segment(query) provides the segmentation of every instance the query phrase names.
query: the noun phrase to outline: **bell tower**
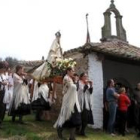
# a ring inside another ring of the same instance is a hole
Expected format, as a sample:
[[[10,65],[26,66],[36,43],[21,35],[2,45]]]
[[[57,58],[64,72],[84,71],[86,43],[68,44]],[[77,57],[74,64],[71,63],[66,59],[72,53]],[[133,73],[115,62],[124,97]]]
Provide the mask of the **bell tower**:
[[[119,11],[117,9],[114,3],[114,0],[111,0],[111,2],[110,6],[104,13],[104,26],[102,28],[102,36],[101,41],[107,41],[105,40],[116,38],[127,42],[126,33],[125,29],[123,28],[122,21],[122,16],[121,16]],[[110,15],[111,17],[111,13],[112,11],[115,15],[116,23],[116,33],[117,35],[113,36],[115,35],[112,35],[111,19]]]

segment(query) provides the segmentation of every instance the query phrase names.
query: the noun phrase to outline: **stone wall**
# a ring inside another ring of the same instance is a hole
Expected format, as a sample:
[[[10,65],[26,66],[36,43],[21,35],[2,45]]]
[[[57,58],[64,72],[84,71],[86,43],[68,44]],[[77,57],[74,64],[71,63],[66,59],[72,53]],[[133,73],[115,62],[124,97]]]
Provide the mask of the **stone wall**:
[[[69,53],[66,55],[64,56],[67,58],[71,58],[75,59],[75,60],[77,63],[75,70],[76,73],[80,75],[82,72],[88,72],[88,57],[86,56],[87,57],[83,57],[83,54],[79,52],[72,52],[74,53]]]
[[[56,120],[59,114],[61,107],[63,95],[62,97],[62,84],[56,84],[56,99],[54,104],[52,104],[52,107],[50,112],[51,120]]]

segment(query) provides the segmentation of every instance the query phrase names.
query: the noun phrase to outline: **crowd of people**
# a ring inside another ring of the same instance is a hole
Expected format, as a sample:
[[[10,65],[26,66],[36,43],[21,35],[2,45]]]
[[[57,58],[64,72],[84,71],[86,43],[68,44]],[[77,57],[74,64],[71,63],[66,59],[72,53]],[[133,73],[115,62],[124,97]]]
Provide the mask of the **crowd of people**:
[[[40,121],[43,111],[45,111],[50,110],[51,102],[51,101],[49,98],[49,93],[52,91],[50,91],[48,86],[47,83],[43,82],[39,82],[32,79],[31,80],[31,76],[24,72],[24,68],[22,66],[18,65],[16,67],[15,72],[11,72],[10,68],[4,63],[6,62],[0,62],[0,128],[2,128],[2,122],[4,118],[6,110],[8,113],[8,115],[12,117],[12,122],[14,122],[16,121],[16,117],[19,117],[19,123],[23,124],[23,116],[31,113],[31,110],[34,110],[36,113],[36,120]]]
[[[63,139],[63,134],[62,136],[63,129],[68,128],[70,128],[70,136],[69,140],[75,140],[75,133],[82,136],[86,136],[85,131],[87,124],[94,124],[93,120],[92,105],[91,101],[91,97],[93,90],[93,82],[88,80],[88,76],[86,73],[82,73],[79,77],[79,79],[77,75],[72,68],[67,68],[66,73],[66,74],[63,79],[63,95],[64,93],[62,104],[60,113],[54,127],[57,128],[58,135],[60,139]]]
[[[47,112],[50,110],[56,96],[54,90],[53,92],[54,87],[54,83],[51,82],[49,83],[45,81],[37,81],[31,77],[32,76],[24,72],[24,67],[17,65],[14,74],[10,69],[4,62],[0,62],[0,129],[2,129],[2,123],[4,119],[6,109],[8,111],[8,115],[12,117],[12,122],[16,122],[16,117],[19,117],[19,123],[23,124],[23,116],[31,113],[31,109],[36,112],[35,120],[40,121],[42,115],[44,111]],[[92,99],[91,97],[93,93],[93,82],[89,81],[87,73],[81,73],[80,75],[76,74],[73,68],[68,67],[65,74],[63,78],[63,88],[62,92],[63,96],[62,103],[59,115],[57,120],[53,127],[57,129],[58,137],[63,140],[63,131],[65,128],[69,128],[70,135],[69,140],[75,140],[75,134],[83,136],[86,136],[85,130],[88,124],[94,125],[93,116],[93,112]],[[107,87],[104,93],[104,129],[114,137],[116,129],[122,136],[124,136],[127,128],[128,122],[128,113],[132,105],[134,110],[132,115],[134,116],[134,124],[139,136],[140,136],[140,84],[139,82],[133,94],[133,98],[129,98],[128,89],[122,85],[118,88],[119,87],[115,88],[115,83],[113,79],[110,79],[107,83]],[[49,115],[49,113],[46,114]]]
[[[113,136],[115,136],[115,133],[116,131],[123,136],[125,136],[126,132],[128,132],[128,127],[134,127],[137,132],[137,136],[140,137],[140,83],[138,83],[136,88],[134,89],[133,93],[128,93],[129,92],[130,92],[128,87],[126,87],[123,85],[119,85],[118,87],[117,83],[116,85],[113,79],[109,79],[107,83],[107,87],[104,93],[104,130],[105,130]],[[131,96],[129,95],[131,94]]]
[[[17,65],[14,73],[11,72],[10,68],[7,67],[4,62],[0,62],[0,127],[2,130],[2,124],[5,114],[6,109],[8,114],[12,118],[12,122],[16,122],[16,117],[20,117],[18,123],[23,124],[23,116],[31,113],[31,109],[36,112],[35,119],[39,121],[41,120],[42,113],[51,109],[51,106],[55,97],[53,89],[53,83],[48,83],[45,81],[37,81],[24,72],[24,67]],[[63,135],[62,133],[64,128],[70,128],[70,140],[75,140],[75,132],[79,135],[86,136],[85,131],[87,124],[93,124],[93,117],[92,108],[91,97],[93,90],[93,82],[88,80],[88,76],[86,73],[82,73],[79,77],[75,72],[72,67],[67,68],[65,76],[63,78],[63,92],[62,90],[63,98],[60,113],[56,122],[53,127],[56,128],[58,133],[58,137],[63,140]]]

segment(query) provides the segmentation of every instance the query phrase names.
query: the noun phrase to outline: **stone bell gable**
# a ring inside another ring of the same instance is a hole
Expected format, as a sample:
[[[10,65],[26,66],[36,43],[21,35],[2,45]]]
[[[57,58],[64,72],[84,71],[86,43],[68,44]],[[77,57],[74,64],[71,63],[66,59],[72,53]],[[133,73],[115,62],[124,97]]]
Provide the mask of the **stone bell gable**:
[[[102,39],[101,39],[102,41],[107,39],[110,38],[114,38],[114,37],[124,41],[127,41],[126,32],[124,28],[123,29],[122,20],[122,16],[114,4],[114,0],[111,0],[111,2],[110,6],[104,13],[104,26],[102,28]],[[112,35],[112,31],[111,24],[112,26],[111,21],[111,16],[110,18],[112,11],[115,15],[116,23],[116,29],[117,35],[115,36]]]

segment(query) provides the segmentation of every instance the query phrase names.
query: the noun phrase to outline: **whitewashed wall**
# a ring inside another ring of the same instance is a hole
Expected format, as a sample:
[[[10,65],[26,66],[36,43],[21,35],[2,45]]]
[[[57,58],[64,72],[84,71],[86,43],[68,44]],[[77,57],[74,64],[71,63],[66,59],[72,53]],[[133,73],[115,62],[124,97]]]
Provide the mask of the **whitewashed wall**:
[[[92,97],[93,109],[94,125],[93,128],[98,129],[102,129],[103,125],[103,75],[102,62],[98,60],[96,53],[92,53],[88,55],[89,61],[88,60],[88,65],[89,69],[88,70],[88,74],[91,81],[92,79],[93,83],[93,93]]]

